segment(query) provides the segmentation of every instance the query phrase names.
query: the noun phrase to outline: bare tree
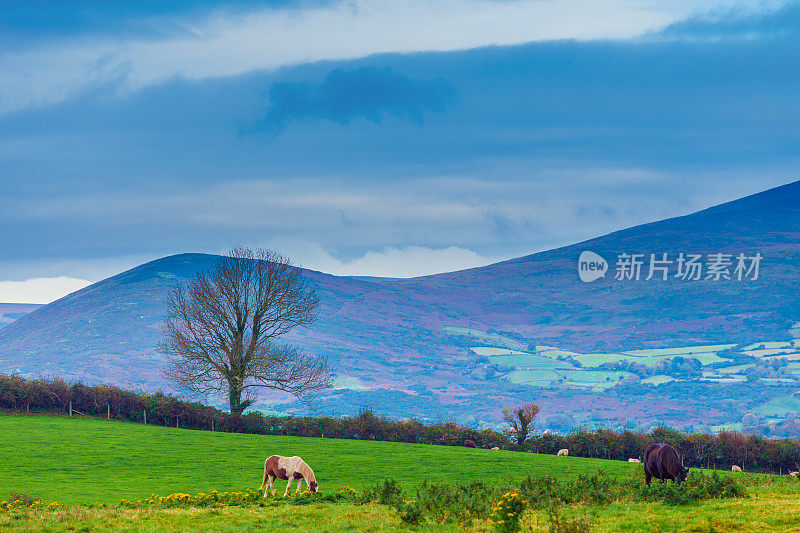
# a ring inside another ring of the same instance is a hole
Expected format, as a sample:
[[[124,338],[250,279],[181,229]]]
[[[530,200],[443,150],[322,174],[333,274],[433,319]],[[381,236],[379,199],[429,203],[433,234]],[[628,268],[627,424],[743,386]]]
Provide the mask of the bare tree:
[[[169,315],[164,325],[165,338],[158,349],[169,357],[165,375],[181,387],[192,392],[227,394],[232,414],[240,414],[254,402],[256,388],[265,388],[288,392],[307,402],[318,391],[330,386],[330,374],[326,358],[307,355],[295,347],[277,342],[280,337],[296,327],[314,322],[319,301],[314,289],[302,274],[285,256],[273,251],[238,248],[222,256],[211,270],[200,273],[185,285],[177,284],[168,299]]]
[[[502,415],[503,420],[510,424],[509,432],[517,437],[517,445],[521,448],[527,438],[529,431],[529,427],[539,412],[540,408],[538,402],[530,402],[520,406],[503,409]]]

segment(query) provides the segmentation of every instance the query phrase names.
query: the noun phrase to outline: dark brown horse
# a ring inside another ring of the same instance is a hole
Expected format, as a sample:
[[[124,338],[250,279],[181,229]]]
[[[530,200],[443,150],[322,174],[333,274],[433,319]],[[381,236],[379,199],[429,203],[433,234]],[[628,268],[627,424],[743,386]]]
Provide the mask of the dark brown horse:
[[[645,481],[649,485],[652,477],[663,481],[667,479],[673,480],[680,484],[686,479],[689,469],[684,468],[674,448],[667,444],[663,444],[659,443],[648,446],[644,453],[644,459]]]

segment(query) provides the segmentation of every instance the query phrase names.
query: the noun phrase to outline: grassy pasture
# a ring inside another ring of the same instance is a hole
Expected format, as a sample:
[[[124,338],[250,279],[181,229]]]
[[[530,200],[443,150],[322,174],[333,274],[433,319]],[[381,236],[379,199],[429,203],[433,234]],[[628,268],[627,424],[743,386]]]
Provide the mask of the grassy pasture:
[[[575,367],[567,362],[528,354],[523,355],[498,355],[490,357],[491,363],[497,363],[515,367],[520,369],[524,369],[528,368],[533,369],[574,369]]]
[[[566,357],[573,357],[581,355],[580,353],[565,350],[555,349],[537,350],[536,354],[551,358]]]
[[[121,508],[117,507],[93,508],[84,506],[95,501],[115,505],[121,498],[140,498],[156,493],[240,490],[259,485],[263,458],[271,453],[296,454],[306,457],[318,476],[323,494],[349,486],[371,485],[387,477],[396,477],[407,491],[426,479],[439,482],[499,481],[549,474],[565,480],[596,472],[600,467],[619,479],[640,476],[639,466],[617,461],[438,446],[362,441],[264,436],[193,431],[93,419],[41,416],[0,415],[0,500],[11,490],[71,505],[53,510],[0,512],[0,531],[223,531],[227,532],[304,530],[315,531],[462,531],[459,523],[426,523],[423,527],[404,525],[395,509],[380,504],[330,503],[296,506],[290,504],[236,507]],[[750,486],[751,498],[711,500],[688,506],[671,506],[656,502],[615,501],[605,505],[569,504],[559,512],[566,520],[592,526],[584,531],[800,531],[800,483],[783,477],[723,472],[722,476],[737,476]],[[521,516],[522,531],[553,531],[553,521],[545,509],[531,508]],[[477,519],[469,529],[478,532],[495,531],[488,519]]]
[[[647,383],[655,385],[672,382],[677,380],[671,376],[665,375],[654,375],[646,378],[642,380],[643,383]]]
[[[773,349],[790,348],[793,344],[789,341],[765,341],[751,344],[742,348],[741,351],[746,352],[756,350]]]
[[[477,355],[482,356],[497,356],[520,355],[525,355],[535,357],[528,352],[517,350],[512,350],[507,348],[491,347],[473,347],[469,348]]]
[[[499,346],[515,350],[523,350],[527,349],[527,345],[505,336],[499,334],[491,333],[472,328],[453,326],[443,326],[442,329],[446,334],[469,336],[480,340],[494,346]]]
[[[754,409],[754,412],[761,415],[784,416],[789,412],[796,412],[800,411],[800,398],[793,396],[783,396],[772,400],[761,405]]]
[[[480,480],[494,482],[512,477],[553,473],[559,476],[574,476],[604,468],[612,475],[629,475],[633,467],[624,462],[501,451],[385,442],[252,435],[186,430],[94,419],[42,416],[0,415],[0,499],[12,491],[66,504],[110,503],[157,494],[242,490],[260,486],[264,459],[273,454],[302,456],[313,467],[322,491],[336,491],[349,486],[356,488],[391,477],[410,488],[424,481],[459,481]]]
[[[693,354],[713,353],[732,348],[737,344],[725,344],[721,345],[704,345],[675,348],[668,348],[648,349],[634,350],[623,352],[634,356],[642,356],[647,357],[651,356],[656,357],[679,356],[696,356]]]
[[[541,369],[527,369],[515,370],[508,374],[508,380],[513,383],[520,384],[528,384],[533,386],[546,387],[550,386],[553,382],[562,379],[562,376],[552,369],[543,368]]]

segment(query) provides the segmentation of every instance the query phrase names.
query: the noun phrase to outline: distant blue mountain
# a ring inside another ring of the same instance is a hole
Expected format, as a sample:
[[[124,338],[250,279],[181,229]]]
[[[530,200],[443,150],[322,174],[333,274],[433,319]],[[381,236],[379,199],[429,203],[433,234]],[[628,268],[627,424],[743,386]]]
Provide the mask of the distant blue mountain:
[[[473,420],[478,424],[495,422],[503,405],[531,398],[541,399],[543,422],[555,428],[600,424],[645,426],[659,421],[693,427],[757,425],[767,432],[788,413],[799,412],[800,322],[800,181],[685,216],[642,225],[572,245],[479,268],[402,280],[341,277],[306,270],[322,297],[320,319],[309,329],[293,332],[290,339],[311,352],[326,355],[337,373],[336,388],[319,404],[324,412],[339,413],[370,407],[390,415]],[[0,329],[0,371],[63,377],[152,389],[169,387],[161,377],[162,356],[155,351],[165,313],[164,299],[171,287],[214,265],[214,255],[183,254],[159,259],[94,284],[39,309]],[[587,284],[578,278],[578,259],[582,251],[592,251],[608,261],[606,276]],[[700,254],[701,280],[676,278],[679,255]],[[642,254],[640,279],[614,279],[624,255]],[[730,261],[726,279],[707,279],[714,253]],[[752,270],[737,281],[737,255],[742,254],[749,269],[756,254],[761,255],[757,280]],[[298,413],[303,408],[282,398],[265,397],[262,406]],[[667,281],[658,269],[649,281],[650,254],[669,260]],[[649,408],[658,399],[659,409]]]
[[[41,306],[40,304],[1,303],[0,304],[0,328],[11,323]]]

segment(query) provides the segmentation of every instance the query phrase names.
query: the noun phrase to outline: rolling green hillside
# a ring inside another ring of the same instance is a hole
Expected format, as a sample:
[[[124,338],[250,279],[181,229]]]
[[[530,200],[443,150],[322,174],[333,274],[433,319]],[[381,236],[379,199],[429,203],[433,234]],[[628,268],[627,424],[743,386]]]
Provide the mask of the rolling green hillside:
[[[634,466],[618,461],[614,461],[453,447],[368,441],[266,436],[183,430],[103,420],[46,416],[0,415],[0,499],[12,490],[50,501],[71,504],[99,502],[107,503],[159,494],[241,490],[260,486],[264,459],[273,454],[302,456],[315,471],[322,492],[339,490],[347,486],[358,488],[392,477],[408,488],[427,479],[431,481],[466,481],[481,479],[488,482],[550,473],[561,477],[593,472],[602,467],[611,475],[628,475]]]

